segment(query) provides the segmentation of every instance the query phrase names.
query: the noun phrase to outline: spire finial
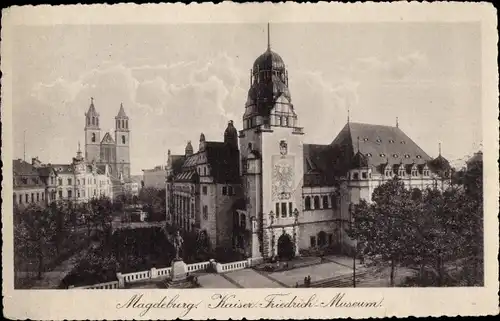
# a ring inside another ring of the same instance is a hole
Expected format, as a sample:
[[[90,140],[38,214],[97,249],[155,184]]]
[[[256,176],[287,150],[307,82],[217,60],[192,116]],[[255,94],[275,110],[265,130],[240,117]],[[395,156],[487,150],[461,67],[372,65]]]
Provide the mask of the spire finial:
[[[350,121],[350,108],[348,105],[347,110],[347,123],[351,122]]]
[[[441,143],[439,143],[439,156],[441,156]]]
[[[268,44],[267,49],[270,50],[271,50],[270,39],[270,24],[268,21],[267,28]]]
[[[398,117],[396,117],[396,128],[399,128],[399,124]]]
[[[78,141],[78,151],[80,154],[81,150],[80,145],[80,141]]]
[[[93,106],[94,101],[94,97],[91,97],[91,103]]]

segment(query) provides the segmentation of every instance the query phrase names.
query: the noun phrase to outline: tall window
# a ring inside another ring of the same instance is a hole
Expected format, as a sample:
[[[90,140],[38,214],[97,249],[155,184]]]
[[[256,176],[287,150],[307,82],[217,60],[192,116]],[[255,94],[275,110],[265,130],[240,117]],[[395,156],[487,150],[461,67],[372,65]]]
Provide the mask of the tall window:
[[[291,217],[293,214],[292,206],[293,208],[292,202],[290,202],[288,203],[289,207],[289,216]]]
[[[72,179],[70,178],[67,179],[68,185],[72,185]]]
[[[222,188],[222,193],[223,195],[227,195],[227,188],[228,187],[224,186]]]
[[[202,191],[203,195],[207,195],[207,186],[202,186]]]
[[[281,217],[283,217],[283,218],[287,216],[287,203],[281,203]]]
[[[31,193],[31,202],[34,202],[35,201],[34,194],[35,193]]]
[[[276,216],[279,216],[280,208],[280,203],[277,203],[275,204]]]
[[[72,198],[72,191],[70,190],[67,191],[68,198]]]
[[[25,194],[25,202],[28,203],[29,203],[29,194]]]
[[[329,207],[328,198],[325,194],[322,199],[323,199],[323,207],[324,209],[328,209]]]
[[[312,247],[316,247],[316,237],[314,236],[310,236],[310,246]]]
[[[305,210],[311,210],[311,198],[308,196],[306,196],[305,199]]]
[[[126,139],[125,141],[125,135],[123,135],[121,136],[122,140],[122,144],[125,144]]]
[[[39,198],[39,193],[36,193],[36,200],[38,203],[40,199]]]
[[[319,209],[320,207],[320,201],[319,196],[315,196],[314,199],[314,207],[315,209]]]
[[[128,120],[125,120],[125,128],[128,129]]]
[[[17,196],[14,192],[13,194],[13,203],[16,204],[17,202]]]

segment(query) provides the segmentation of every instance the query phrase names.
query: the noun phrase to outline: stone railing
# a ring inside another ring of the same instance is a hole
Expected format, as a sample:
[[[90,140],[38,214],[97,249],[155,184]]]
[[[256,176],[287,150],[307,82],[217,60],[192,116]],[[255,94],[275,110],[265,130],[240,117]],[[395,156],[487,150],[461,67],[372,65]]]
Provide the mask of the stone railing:
[[[98,284],[87,286],[78,287],[74,287],[70,286],[69,289],[118,289],[119,287],[119,282],[117,281],[111,281],[113,282],[109,282]]]
[[[223,264],[217,263],[216,266],[217,273],[223,273],[238,270],[248,268],[249,264],[248,260],[243,260],[245,261],[234,262]]]
[[[167,278],[172,276],[172,268],[169,267],[157,269],[152,267],[151,270],[124,274],[117,273],[117,281],[75,288],[76,287],[70,287],[70,289],[108,289],[125,288],[126,283],[132,283],[159,278]],[[189,273],[206,270],[211,264],[215,265],[215,269],[217,273],[226,273],[232,271],[248,268],[262,263],[263,258],[249,258],[246,260],[222,264],[208,261],[195,263],[186,265],[188,274]]]
[[[193,272],[202,270],[206,270],[210,263],[211,262],[207,261],[205,262],[195,263],[187,265],[188,271],[189,272]]]

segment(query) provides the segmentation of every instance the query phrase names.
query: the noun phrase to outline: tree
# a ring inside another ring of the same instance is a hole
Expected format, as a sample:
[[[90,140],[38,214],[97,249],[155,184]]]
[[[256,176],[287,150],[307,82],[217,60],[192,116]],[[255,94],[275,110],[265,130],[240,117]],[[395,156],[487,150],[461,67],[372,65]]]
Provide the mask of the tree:
[[[50,210],[36,205],[31,205],[20,212],[14,228],[14,242],[16,254],[23,253],[27,259],[36,258],[38,264],[37,273],[38,278],[40,279],[44,270],[44,258],[49,255],[53,248],[51,245],[54,239],[56,233],[57,225],[56,221]]]
[[[142,205],[144,210],[148,213],[150,220],[158,221],[165,220],[166,210],[166,190],[149,187],[145,188],[142,188],[139,194],[139,201]]]
[[[394,284],[395,270],[398,264],[407,261],[410,256],[415,254],[418,250],[412,242],[413,238],[407,236],[411,236],[415,227],[411,218],[416,214],[416,202],[412,200],[411,192],[404,188],[404,184],[396,178],[376,188],[373,193],[372,200],[370,204],[363,200],[357,205],[353,206],[352,214],[353,222],[348,234],[362,244],[364,255],[369,258],[376,264],[381,264],[387,262],[390,264],[390,281],[392,287]]]
[[[83,205],[83,209],[85,212],[84,216],[86,225],[89,237],[92,231],[96,233],[102,232],[105,236],[104,240],[107,242],[111,233],[112,223],[113,217],[112,219],[113,207],[112,203],[110,199],[104,196],[98,198],[93,198],[87,203]]]

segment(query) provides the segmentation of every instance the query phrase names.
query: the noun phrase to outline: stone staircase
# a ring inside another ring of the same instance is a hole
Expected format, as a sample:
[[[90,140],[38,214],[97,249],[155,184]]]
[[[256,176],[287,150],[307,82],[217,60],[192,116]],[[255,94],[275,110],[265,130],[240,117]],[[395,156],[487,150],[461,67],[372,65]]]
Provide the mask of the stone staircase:
[[[348,275],[343,275],[311,283],[311,288],[346,288],[353,287],[353,279],[352,281],[353,274],[346,274]],[[356,283],[367,280],[369,277],[369,273],[366,271],[356,273]]]

